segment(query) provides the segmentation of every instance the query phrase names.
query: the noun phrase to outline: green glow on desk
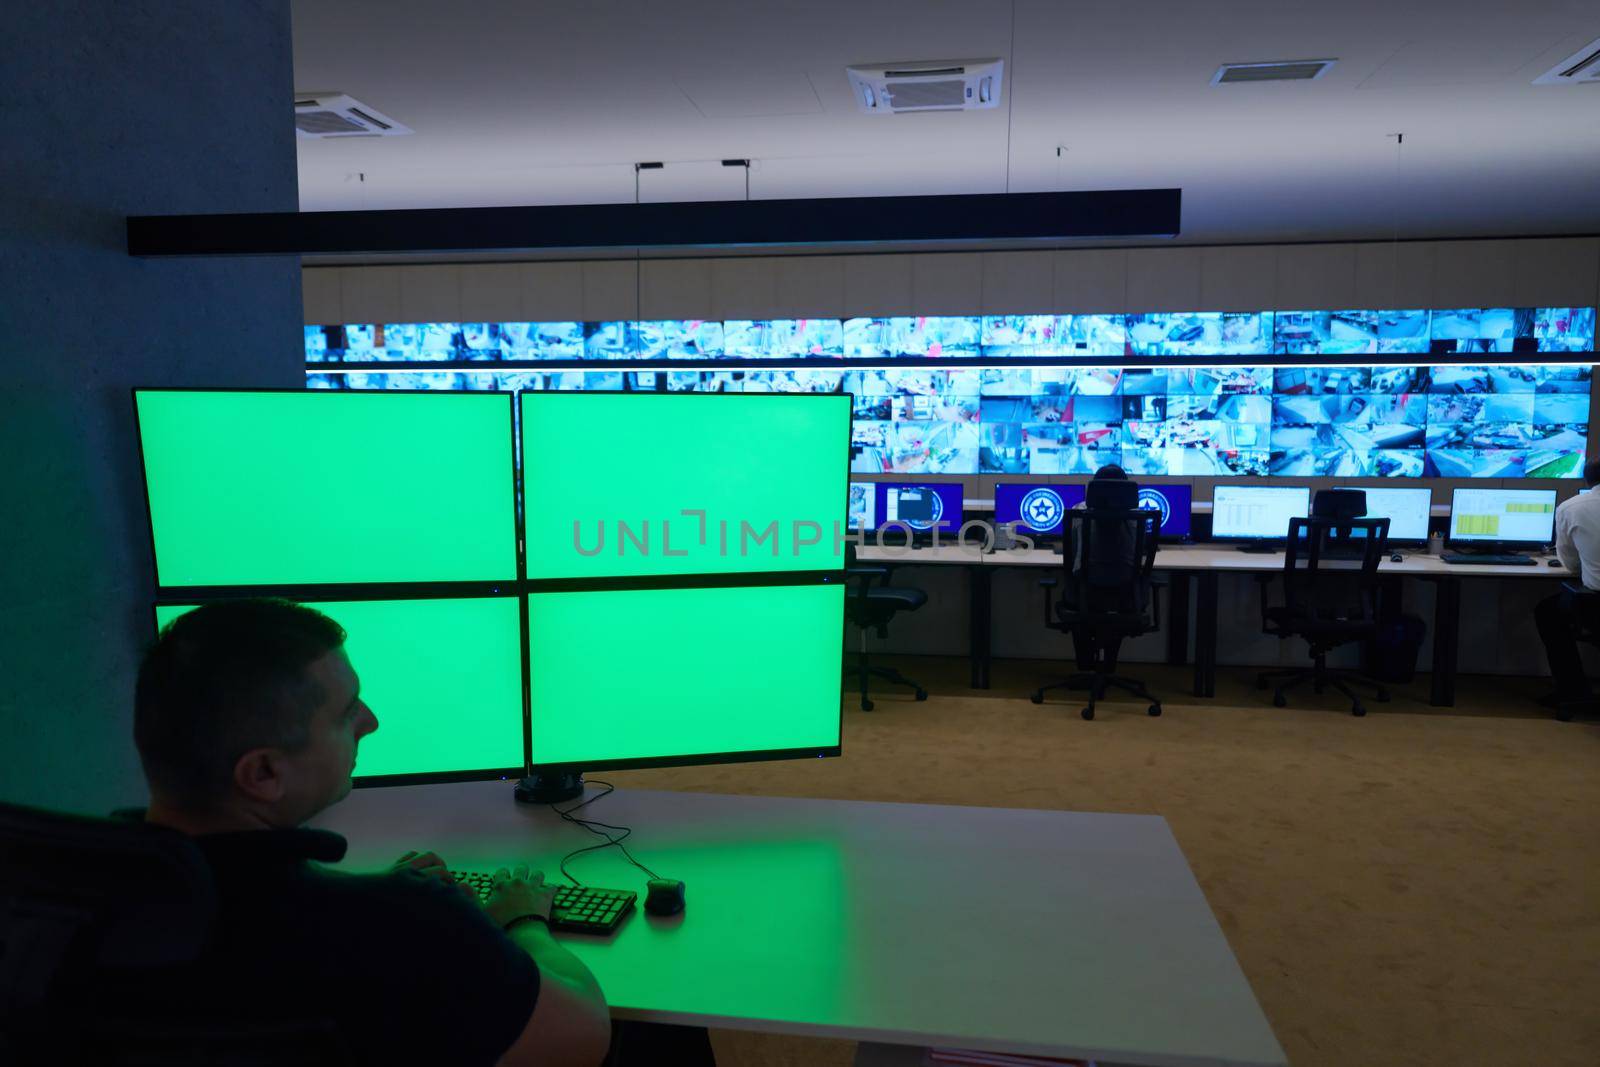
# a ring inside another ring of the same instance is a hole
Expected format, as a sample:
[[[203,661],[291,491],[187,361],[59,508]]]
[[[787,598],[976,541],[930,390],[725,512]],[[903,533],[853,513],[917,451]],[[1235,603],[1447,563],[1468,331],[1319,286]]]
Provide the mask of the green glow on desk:
[[[597,765],[627,759],[836,746],[840,741],[840,683],[844,586],[836,585],[619,591],[535,594],[529,597],[533,763]]]
[[[379,729],[359,743],[358,776],[500,770],[522,766],[522,725],[520,623],[516,598],[497,598],[313,603],[347,630],[346,651],[360,679],[362,696],[379,721]],[[159,626],[190,610],[193,606],[161,606],[156,609]]]
[[[516,577],[511,411],[509,395],[476,393],[405,394],[346,392],[140,392],[136,398],[159,580],[165,586],[505,580]]]

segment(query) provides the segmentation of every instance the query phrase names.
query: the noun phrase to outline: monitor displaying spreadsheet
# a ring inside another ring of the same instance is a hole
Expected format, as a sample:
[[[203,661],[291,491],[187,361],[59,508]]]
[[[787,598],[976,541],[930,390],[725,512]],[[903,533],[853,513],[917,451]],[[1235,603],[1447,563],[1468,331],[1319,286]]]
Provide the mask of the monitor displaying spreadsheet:
[[[1449,539],[1453,542],[1493,542],[1533,546],[1550,544],[1553,540],[1557,492],[1553,489],[1534,489],[1530,490],[1458,488],[1453,491]]]
[[[1245,539],[1287,539],[1290,519],[1309,516],[1310,488],[1305,486],[1231,486],[1217,485],[1213,494],[1212,535],[1218,538]]]
[[[1365,517],[1385,517],[1390,518],[1389,541],[1423,542],[1427,540],[1432,501],[1432,490],[1427,488],[1415,488],[1365,487],[1366,501]]]

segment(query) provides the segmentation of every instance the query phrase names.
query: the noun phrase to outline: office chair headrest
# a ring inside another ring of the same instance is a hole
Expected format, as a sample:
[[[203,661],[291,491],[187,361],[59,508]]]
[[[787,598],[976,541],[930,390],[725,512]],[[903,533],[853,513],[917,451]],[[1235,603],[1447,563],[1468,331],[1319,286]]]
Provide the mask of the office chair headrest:
[[[1138,507],[1139,484],[1121,479],[1096,479],[1089,482],[1086,489],[1086,507],[1090,510],[1110,510],[1131,511]]]
[[[1317,518],[1344,519],[1358,518],[1366,514],[1367,507],[1365,491],[1357,489],[1324,489],[1316,492],[1312,505],[1312,516]]]

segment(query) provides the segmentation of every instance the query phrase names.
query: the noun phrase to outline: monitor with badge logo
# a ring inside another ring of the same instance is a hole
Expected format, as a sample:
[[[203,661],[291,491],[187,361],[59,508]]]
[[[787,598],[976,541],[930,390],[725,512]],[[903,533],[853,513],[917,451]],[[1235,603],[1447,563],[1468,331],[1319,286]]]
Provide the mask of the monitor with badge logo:
[[[900,524],[918,535],[928,533],[936,527],[943,533],[957,533],[962,523],[963,493],[961,483],[877,482],[876,521],[878,529]]]
[[[1141,483],[1139,491],[1139,507],[1161,513],[1160,537],[1167,540],[1189,538],[1192,496],[1192,486],[1185,484],[1166,484],[1154,485]]]
[[[1082,484],[1000,483],[995,488],[995,523],[999,528],[1014,527],[1020,533],[1044,536],[1060,535],[1065,513],[1083,502],[1086,490]]]

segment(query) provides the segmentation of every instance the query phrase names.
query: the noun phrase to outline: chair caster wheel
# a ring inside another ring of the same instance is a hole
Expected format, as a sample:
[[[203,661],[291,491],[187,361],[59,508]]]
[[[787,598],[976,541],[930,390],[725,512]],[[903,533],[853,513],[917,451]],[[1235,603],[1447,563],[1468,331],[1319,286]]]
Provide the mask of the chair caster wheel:
[[[1287,699],[1283,693],[1279,692],[1274,694],[1273,699],[1273,706],[1281,708],[1287,706]]]
[[[1094,718],[1094,711],[1093,707],[1085,707],[1081,712],[1081,718],[1087,721],[1092,721]]]
[[[1038,705],[1043,703],[1043,691],[1041,690],[1030,693],[1030,700],[1033,704]]]
[[[1379,689],[1377,693],[1377,699],[1379,702],[1386,703],[1390,701],[1390,692],[1384,689]]]
[[[1358,704],[1352,705],[1352,715],[1356,717],[1363,717],[1367,714],[1367,710],[1364,705]]]
[[[926,701],[928,697],[928,694],[926,690],[919,688],[915,690],[914,700],[919,702]]]
[[[1162,706],[1158,703],[1153,703],[1148,707],[1147,712],[1148,716],[1153,717],[1159,717],[1162,713]]]
[[[860,707],[862,711],[869,712],[874,710],[875,705],[872,701],[863,699],[861,702]]]
[[[1565,722],[1573,722],[1575,715],[1574,710],[1569,707],[1565,707],[1557,711],[1555,717],[1558,721]]]

